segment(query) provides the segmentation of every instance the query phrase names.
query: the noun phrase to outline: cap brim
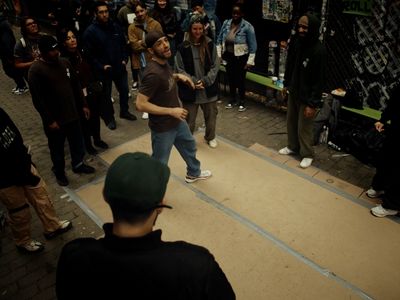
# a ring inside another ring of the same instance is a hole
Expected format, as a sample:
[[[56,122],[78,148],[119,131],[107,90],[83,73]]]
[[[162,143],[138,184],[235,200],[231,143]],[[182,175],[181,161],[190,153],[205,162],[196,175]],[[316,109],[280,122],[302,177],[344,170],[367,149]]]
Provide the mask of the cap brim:
[[[158,205],[154,208],[156,209],[157,208],[165,208],[172,209],[173,207],[168,205],[162,204]]]

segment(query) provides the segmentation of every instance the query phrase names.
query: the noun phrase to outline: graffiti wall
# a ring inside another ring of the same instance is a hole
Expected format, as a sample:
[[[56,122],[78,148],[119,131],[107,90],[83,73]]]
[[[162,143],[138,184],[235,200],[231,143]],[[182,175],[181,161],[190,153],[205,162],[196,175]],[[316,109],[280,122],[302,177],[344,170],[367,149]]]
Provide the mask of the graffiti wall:
[[[365,16],[343,13],[343,1],[329,1],[327,12],[327,28],[325,36],[325,40],[329,55],[329,80],[328,84],[331,89],[339,87],[350,88],[357,90],[364,106],[380,110],[384,108],[396,82],[400,77],[400,1],[391,1],[373,0],[372,3],[370,16]]]

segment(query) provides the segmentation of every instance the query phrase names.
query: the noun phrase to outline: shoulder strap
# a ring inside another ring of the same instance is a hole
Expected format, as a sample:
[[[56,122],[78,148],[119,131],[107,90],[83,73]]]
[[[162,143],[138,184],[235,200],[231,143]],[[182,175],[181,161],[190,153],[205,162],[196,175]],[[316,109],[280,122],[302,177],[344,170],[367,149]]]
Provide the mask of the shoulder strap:
[[[21,36],[20,41],[21,43],[24,48],[26,47],[26,42],[23,36],[22,38]]]

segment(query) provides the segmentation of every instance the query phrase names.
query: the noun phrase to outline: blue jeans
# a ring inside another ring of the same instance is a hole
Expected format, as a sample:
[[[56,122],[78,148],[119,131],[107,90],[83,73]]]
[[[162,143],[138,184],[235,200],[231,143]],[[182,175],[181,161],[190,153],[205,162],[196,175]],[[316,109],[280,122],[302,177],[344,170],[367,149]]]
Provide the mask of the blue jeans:
[[[182,120],[176,127],[168,131],[164,132],[157,132],[153,130],[151,131],[152,147],[153,152],[152,157],[160,161],[165,164],[168,164],[169,159],[172,147],[174,145],[186,163],[187,167],[187,175],[192,176],[199,176],[201,172],[199,159],[197,161],[196,154],[196,143],[192,135],[186,122]]]

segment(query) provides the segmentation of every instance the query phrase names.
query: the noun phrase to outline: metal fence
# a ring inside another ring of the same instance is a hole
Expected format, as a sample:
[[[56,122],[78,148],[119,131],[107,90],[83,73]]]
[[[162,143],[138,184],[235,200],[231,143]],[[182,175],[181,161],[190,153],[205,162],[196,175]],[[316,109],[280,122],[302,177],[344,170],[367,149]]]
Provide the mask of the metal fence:
[[[371,16],[360,16],[343,13],[343,1],[330,0],[327,7],[327,29],[325,33],[325,43],[328,51],[329,59],[328,89],[343,87],[347,89],[351,88],[359,92],[365,106],[380,110],[384,108],[392,90],[400,76],[400,51],[399,47],[400,37],[400,1],[386,1],[374,0],[372,4],[372,11]]]

